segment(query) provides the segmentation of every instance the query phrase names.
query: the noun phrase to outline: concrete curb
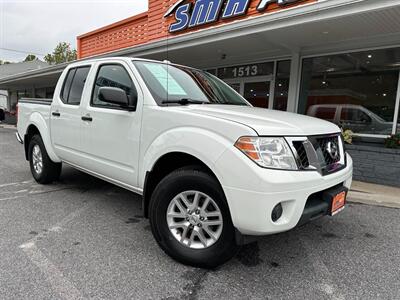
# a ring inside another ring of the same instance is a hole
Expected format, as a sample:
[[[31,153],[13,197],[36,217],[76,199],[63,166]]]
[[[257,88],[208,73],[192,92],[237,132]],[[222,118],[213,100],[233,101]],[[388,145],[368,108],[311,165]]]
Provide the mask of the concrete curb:
[[[390,202],[386,201],[382,201],[378,199],[374,196],[373,197],[369,196],[364,195],[366,194],[361,193],[353,192],[355,193],[350,192],[348,196],[348,202],[351,203],[356,203],[370,205],[375,206],[379,206],[391,208],[396,208],[400,209],[400,204],[398,203]]]
[[[12,125],[4,124],[0,123],[0,128],[9,129],[16,129],[16,125]]]
[[[400,188],[397,188],[386,186],[362,182],[354,181],[351,189],[348,195],[348,200],[349,202],[365,204],[367,205],[382,206],[392,208],[400,208]]]

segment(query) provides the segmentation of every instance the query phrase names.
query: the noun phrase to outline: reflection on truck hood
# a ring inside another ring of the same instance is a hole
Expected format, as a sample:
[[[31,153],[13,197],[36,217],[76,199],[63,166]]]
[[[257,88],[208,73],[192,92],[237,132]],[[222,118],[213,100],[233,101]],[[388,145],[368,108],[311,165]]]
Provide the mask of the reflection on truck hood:
[[[302,136],[326,134],[335,133],[341,131],[338,127],[332,123],[319,119],[293,113],[284,112],[273,110],[245,106],[223,105],[191,105],[184,108],[191,110],[189,112],[221,118],[246,125],[254,129],[259,135],[266,136],[270,135],[275,136]]]

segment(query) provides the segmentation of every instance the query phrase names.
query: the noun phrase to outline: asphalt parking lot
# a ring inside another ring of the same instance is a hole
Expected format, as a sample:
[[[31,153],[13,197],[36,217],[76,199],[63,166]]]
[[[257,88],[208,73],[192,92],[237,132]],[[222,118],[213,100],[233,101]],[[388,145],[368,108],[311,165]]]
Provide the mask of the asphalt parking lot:
[[[61,183],[45,186],[37,185],[33,180],[23,154],[23,147],[16,142],[13,129],[0,129],[0,299],[241,299],[400,299],[400,209],[350,204],[344,212],[333,218],[326,217],[286,233],[262,238],[258,241],[244,247],[233,260],[216,270],[211,271],[192,268],[176,263],[162,252],[152,237],[148,220],[141,218],[141,202],[139,196],[67,167],[63,169]]]

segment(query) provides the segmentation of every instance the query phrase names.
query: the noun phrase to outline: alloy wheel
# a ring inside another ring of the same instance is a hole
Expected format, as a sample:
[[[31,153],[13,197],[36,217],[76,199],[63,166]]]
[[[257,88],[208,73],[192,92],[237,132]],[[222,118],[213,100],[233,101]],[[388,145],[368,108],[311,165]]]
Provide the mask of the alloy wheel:
[[[34,169],[37,174],[41,174],[43,169],[43,160],[41,151],[39,145],[36,144],[33,148],[32,151],[32,161]]]
[[[221,235],[223,226],[223,217],[220,209],[214,200],[209,196],[199,191],[186,191],[179,194],[172,199],[168,207],[166,217],[169,229],[173,236],[184,246],[194,249],[204,249],[209,247],[217,242]]]

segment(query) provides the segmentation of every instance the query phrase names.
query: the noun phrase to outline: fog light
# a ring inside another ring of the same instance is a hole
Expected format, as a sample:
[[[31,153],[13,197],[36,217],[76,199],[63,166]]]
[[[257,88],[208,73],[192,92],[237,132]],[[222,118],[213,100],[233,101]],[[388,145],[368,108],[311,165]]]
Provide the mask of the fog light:
[[[278,221],[281,217],[283,212],[283,209],[281,203],[280,203],[276,205],[273,210],[271,216],[273,222],[274,222]]]

